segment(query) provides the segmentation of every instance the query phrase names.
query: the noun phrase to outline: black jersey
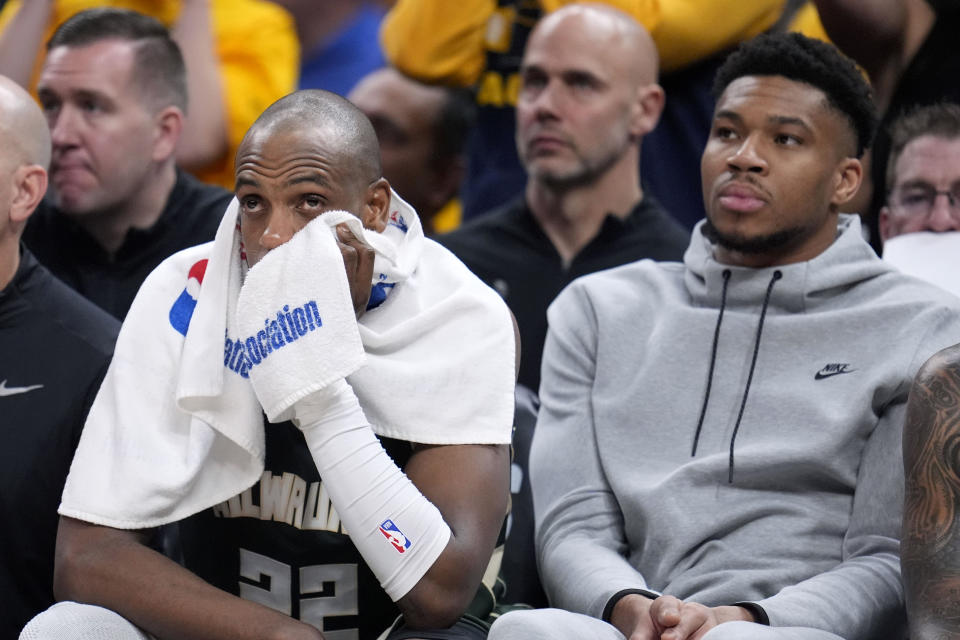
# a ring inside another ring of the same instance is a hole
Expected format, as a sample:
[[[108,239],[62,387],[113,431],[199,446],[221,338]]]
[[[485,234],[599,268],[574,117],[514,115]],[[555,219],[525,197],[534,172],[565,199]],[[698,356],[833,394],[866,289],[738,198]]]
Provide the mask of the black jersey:
[[[189,518],[179,524],[185,566],[216,587],[287,614],[318,627],[328,640],[375,639],[396,620],[400,610],[388,597],[343,528],[330,501],[301,431],[290,422],[266,425],[266,452],[264,477],[250,489],[228,501]],[[402,469],[413,450],[408,442],[385,439],[380,442]]]
[[[0,293],[0,428],[3,440],[0,458],[0,544],[0,639],[15,639],[27,620],[54,603],[52,588],[55,540],[61,494],[86,415],[107,368],[120,323],[52,276],[27,250],[22,248],[20,265],[12,281]]]

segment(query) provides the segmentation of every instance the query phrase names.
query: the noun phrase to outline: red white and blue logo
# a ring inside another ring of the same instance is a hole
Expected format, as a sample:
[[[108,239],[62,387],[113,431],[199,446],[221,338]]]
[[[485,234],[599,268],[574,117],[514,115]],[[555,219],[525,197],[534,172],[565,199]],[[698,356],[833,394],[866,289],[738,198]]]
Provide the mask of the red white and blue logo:
[[[397,210],[395,210],[390,213],[388,225],[393,226],[399,229],[405,234],[408,230],[408,226],[402,214]]]
[[[406,552],[411,546],[411,542],[399,529],[392,520],[386,519],[379,527],[380,532],[384,535],[393,547],[401,554]]]
[[[187,282],[185,288],[172,306],[169,313],[169,319],[173,328],[185,336],[193,313],[196,306],[201,284],[203,280],[208,262],[207,258],[194,263],[189,270]]]

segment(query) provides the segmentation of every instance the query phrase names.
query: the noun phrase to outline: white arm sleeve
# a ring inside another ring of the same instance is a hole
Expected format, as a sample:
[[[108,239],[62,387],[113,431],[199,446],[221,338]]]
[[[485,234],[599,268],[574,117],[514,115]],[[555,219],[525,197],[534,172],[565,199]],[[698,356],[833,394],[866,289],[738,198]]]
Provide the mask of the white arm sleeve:
[[[353,390],[345,380],[340,380],[329,387],[296,403],[294,421],[302,431],[324,484],[347,532],[388,595],[396,601],[412,589],[437,559],[449,540],[451,532],[440,511],[424,496],[391,459],[369,425]]]

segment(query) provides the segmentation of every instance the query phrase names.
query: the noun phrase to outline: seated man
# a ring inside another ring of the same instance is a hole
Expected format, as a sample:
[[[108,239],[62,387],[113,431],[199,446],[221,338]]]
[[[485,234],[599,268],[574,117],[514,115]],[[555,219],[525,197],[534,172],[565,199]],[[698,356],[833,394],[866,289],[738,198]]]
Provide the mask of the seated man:
[[[882,240],[886,243],[889,239],[904,234],[925,231],[940,232],[960,230],[960,106],[949,102],[915,108],[895,121],[891,129],[891,151],[889,156],[886,182],[889,187],[886,204],[880,211],[879,223]]]
[[[188,97],[184,58],[166,28],[153,18],[128,10],[105,8],[78,12],[60,26],[50,40],[38,87],[38,95],[52,134],[51,189],[24,233],[24,242],[53,274],[96,304],[122,321],[144,279],[162,260],[179,250],[211,240],[231,195],[226,190],[201,183],[177,167],[174,153],[180,141]]]
[[[556,609],[505,614],[494,624],[490,638],[598,638],[642,640],[865,639],[903,638],[903,601],[898,550],[902,488],[900,442],[910,379],[929,355],[960,338],[960,301],[881,262],[863,238],[858,218],[837,212],[857,191],[863,172],[860,161],[876,120],[868,86],[854,64],[829,44],[792,34],[760,37],[742,45],[720,68],[716,80],[717,106],[701,165],[707,219],[699,225],[681,264],[643,261],[584,277],[567,288],[550,308],[540,410],[530,459],[540,565],[545,589]]]
[[[437,238],[475,273],[504,297],[518,321],[522,351],[519,382],[535,391],[539,388],[542,352],[547,331],[547,307],[565,286],[579,276],[642,259],[679,260],[690,236],[642,187],[639,180],[642,139],[656,127],[665,100],[662,88],[656,83],[658,53],[651,37],[641,25],[624,12],[598,4],[573,4],[558,9],[537,22],[524,51],[516,110],[516,148],[527,174],[524,194],[503,207],[472,220],[455,231]]]
[[[888,162],[886,183],[889,187],[885,204],[879,212],[879,228],[883,243],[883,258],[906,273],[919,277],[956,294],[960,294],[960,284],[954,274],[960,266],[960,199],[960,105],[947,102],[914,108],[892,124],[890,157]]]
[[[7,488],[0,502],[0,521],[4,522],[0,551],[0,598],[4,602],[0,619],[0,638],[14,638],[29,619],[53,603],[53,561],[57,522],[56,509],[86,414],[109,362],[119,323],[52,276],[19,241],[26,222],[46,190],[51,141],[44,117],[32,98],[14,82],[0,75],[0,185],[0,274],[0,406],[5,444],[0,451],[0,484]]]
[[[234,156],[246,130],[268,105],[297,87],[299,55],[295,20],[286,10],[267,0],[8,0],[0,4],[0,68],[24,87],[33,90],[37,87],[38,73],[46,53],[43,46],[63,24],[79,12],[96,8],[128,9],[154,18],[166,27],[183,52],[187,65],[184,81],[190,95],[190,111],[183,123],[184,130],[175,152],[177,165],[193,174],[202,182],[232,188]],[[141,77],[149,73],[140,69]]]
[[[461,216],[460,205],[457,195],[466,170],[465,143],[474,119],[475,108],[468,90],[424,84],[406,77],[391,67],[375,71],[362,78],[347,96],[371,121],[378,135],[384,175],[395,191],[415,208],[428,237],[454,229],[459,225]]]
[[[956,597],[960,581],[960,538],[957,533],[960,522],[960,460],[956,447],[960,433],[957,399],[960,395],[960,348],[955,345],[938,353],[926,363],[917,375],[910,393],[903,442],[903,449],[906,484],[901,550],[903,575],[911,640],[929,640],[957,637],[960,633],[960,600]]]
[[[510,424],[513,404],[514,334],[507,306],[448,252],[424,237],[416,214],[382,180],[376,138],[368,119],[345,99],[324,91],[302,91],[275,102],[254,124],[237,153],[237,200],[224,217],[213,242],[172,255],[148,278],[127,317],[115,356],[87,422],[62,500],[55,580],[57,597],[100,607],[62,603],[33,620],[23,637],[51,637],[90,623],[121,626],[112,637],[142,637],[136,626],[159,638],[339,638],[377,638],[402,614],[391,637],[486,637],[484,626],[460,617],[479,588],[507,509]],[[141,544],[148,528],[182,519],[181,536],[187,571]]]

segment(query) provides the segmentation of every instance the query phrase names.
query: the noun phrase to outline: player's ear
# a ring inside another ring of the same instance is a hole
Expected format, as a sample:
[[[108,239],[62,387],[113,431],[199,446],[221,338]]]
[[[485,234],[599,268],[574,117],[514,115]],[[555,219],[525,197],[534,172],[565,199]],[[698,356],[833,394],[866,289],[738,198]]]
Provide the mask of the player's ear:
[[[384,178],[380,178],[368,186],[366,191],[361,218],[364,227],[381,233],[386,227],[389,218],[390,186]]]

